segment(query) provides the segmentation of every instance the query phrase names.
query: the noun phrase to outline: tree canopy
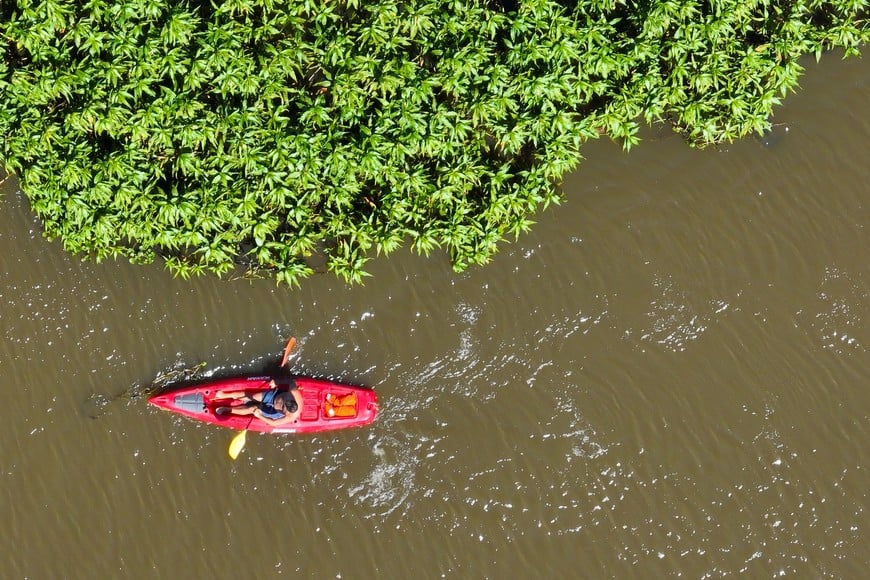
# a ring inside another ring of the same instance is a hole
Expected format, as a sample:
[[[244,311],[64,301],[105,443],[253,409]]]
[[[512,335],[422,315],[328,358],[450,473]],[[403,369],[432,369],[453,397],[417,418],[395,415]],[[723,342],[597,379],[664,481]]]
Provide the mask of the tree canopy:
[[[839,47],[852,56],[868,39],[867,0],[451,0],[0,0],[0,162],[17,175],[49,238],[59,238],[68,251],[100,259],[118,255],[143,264],[161,257],[175,274],[268,272],[291,285],[314,273],[308,255],[325,255],[327,268],[347,281],[360,282],[368,259],[408,244],[416,251],[447,250],[457,271],[489,261],[501,241],[529,230],[535,211],[559,201],[558,180],[578,165],[582,143],[603,135],[633,147],[641,123],[669,123],[692,144],[712,144],[766,131],[779,100],[798,85],[801,57]]]

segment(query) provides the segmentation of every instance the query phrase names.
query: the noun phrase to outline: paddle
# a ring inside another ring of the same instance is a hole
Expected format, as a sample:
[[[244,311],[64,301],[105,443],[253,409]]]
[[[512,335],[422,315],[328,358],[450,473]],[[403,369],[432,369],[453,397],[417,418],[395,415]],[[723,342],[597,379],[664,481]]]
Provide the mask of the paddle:
[[[246,434],[249,427],[255,416],[253,414],[248,422],[245,429],[236,435],[232,440],[229,446],[228,453],[231,459],[235,460],[238,456],[245,445],[246,441]]]
[[[288,360],[291,352],[295,346],[296,342],[295,337],[291,337],[286,344],[280,366],[285,367]]]
[[[252,415],[245,428],[233,438],[229,446],[228,453],[231,459],[235,460],[243,449],[246,443],[246,434],[249,427],[255,416]],[[286,344],[283,354],[281,363],[281,367],[285,366],[292,350],[295,347],[296,341],[295,337],[291,337]]]

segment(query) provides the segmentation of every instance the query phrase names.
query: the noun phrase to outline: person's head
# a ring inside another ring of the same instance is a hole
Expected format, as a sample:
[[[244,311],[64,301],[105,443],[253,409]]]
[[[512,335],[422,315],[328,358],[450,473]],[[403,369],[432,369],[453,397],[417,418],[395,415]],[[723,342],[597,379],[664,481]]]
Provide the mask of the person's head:
[[[278,395],[275,400],[274,405],[276,409],[288,413],[293,413],[298,409],[298,405],[293,394],[289,392],[285,392]]]

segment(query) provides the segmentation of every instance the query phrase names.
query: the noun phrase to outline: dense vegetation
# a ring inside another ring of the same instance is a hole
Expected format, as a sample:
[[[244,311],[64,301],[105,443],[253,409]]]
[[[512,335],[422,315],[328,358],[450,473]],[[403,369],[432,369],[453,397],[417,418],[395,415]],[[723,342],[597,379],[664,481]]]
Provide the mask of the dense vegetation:
[[[578,164],[581,143],[604,134],[629,147],[637,142],[638,122],[668,122],[691,143],[708,144],[766,130],[774,106],[799,81],[801,56],[839,47],[852,55],[868,39],[867,0],[536,0],[508,2],[478,0],[0,0],[0,161],[15,172],[50,238],[59,237],[67,250],[98,258],[120,255],[141,263],[162,257],[173,271],[183,276],[206,271],[224,274],[241,265],[251,273],[269,271],[291,285],[313,272],[305,256],[325,255],[328,268],[348,281],[360,281],[367,259],[409,243],[419,252],[445,247],[457,270],[488,261],[503,238],[527,231],[535,211],[559,200],[555,184]]]

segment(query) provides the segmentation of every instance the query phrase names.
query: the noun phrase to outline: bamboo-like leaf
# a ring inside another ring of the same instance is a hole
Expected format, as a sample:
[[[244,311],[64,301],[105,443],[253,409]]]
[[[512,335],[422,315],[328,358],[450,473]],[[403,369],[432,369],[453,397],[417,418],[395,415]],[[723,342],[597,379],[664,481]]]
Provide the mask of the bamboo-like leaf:
[[[522,234],[532,226],[530,215],[561,199],[554,185],[579,162],[582,143],[603,133],[628,148],[638,143],[639,120],[672,123],[692,144],[705,145],[764,131],[774,108],[796,86],[803,71],[799,57],[838,47],[851,56],[870,39],[864,0],[828,0],[790,5],[759,1],[653,0],[649,2],[529,0],[506,12],[500,5],[467,0],[452,2],[227,0],[214,4],[142,0],[26,0],[0,16],[0,162],[17,174],[49,236],[60,237],[68,250],[96,257],[119,256],[146,262],[160,254],[175,275],[226,274],[240,261],[251,276],[269,269],[279,282],[294,285],[313,273],[303,258],[323,252],[329,270],[350,283],[362,282],[371,252],[390,253],[408,239],[415,252],[448,251],[457,270],[488,262],[505,236]]]

